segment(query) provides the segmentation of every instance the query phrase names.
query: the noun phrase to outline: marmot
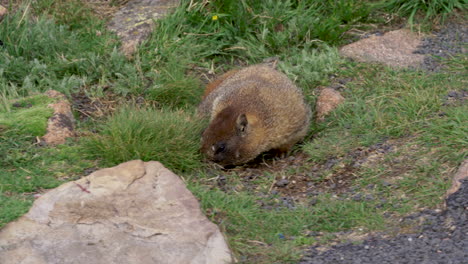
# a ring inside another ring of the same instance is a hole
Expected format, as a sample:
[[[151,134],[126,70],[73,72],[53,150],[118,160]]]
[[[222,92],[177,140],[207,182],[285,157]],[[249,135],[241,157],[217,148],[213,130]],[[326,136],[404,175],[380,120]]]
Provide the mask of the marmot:
[[[222,165],[238,165],[252,160],[260,154],[267,151],[273,150],[279,153],[287,153],[293,145],[305,137],[309,127],[311,113],[310,108],[305,101],[302,93],[287,76],[264,64],[260,64],[228,72],[216,80],[207,85],[204,97],[198,108],[198,112],[201,116],[210,117],[210,124],[203,132],[201,140],[201,150],[209,159]]]

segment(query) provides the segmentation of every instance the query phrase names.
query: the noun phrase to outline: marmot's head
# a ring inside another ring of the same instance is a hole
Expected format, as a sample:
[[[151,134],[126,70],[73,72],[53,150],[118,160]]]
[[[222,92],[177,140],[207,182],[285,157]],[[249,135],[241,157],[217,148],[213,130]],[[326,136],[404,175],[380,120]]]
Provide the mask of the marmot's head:
[[[260,135],[257,134],[258,126],[258,120],[255,116],[244,113],[239,113],[231,107],[227,107],[216,115],[202,135],[201,144],[201,151],[211,160],[224,166],[229,165],[238,165],[246,162],[256,157],[258,153],[257,148],[257,143]]]

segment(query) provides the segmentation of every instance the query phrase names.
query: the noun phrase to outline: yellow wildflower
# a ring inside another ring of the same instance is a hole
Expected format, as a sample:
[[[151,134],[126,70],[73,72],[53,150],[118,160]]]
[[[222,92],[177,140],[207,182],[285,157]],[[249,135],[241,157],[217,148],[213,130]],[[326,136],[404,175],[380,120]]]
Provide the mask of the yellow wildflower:
[[[218,20],[218,16],[217,15],[213,15],[212,18],[213,21]]]

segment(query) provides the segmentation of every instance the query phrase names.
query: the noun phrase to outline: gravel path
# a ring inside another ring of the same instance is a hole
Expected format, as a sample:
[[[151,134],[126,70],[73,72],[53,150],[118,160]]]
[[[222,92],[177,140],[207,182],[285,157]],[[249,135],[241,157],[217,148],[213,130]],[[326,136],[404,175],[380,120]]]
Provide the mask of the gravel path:
[[[430,210],[411,216],[413,218],[421,218],[425,219],[421,232],[413,234],[402,234],[390,239],[386,239],[379,237],[374,237],[364,240],[362,244],[357,245],[350,243],[345,243],[334,246],[329,250],[324,252],[319,252],[316,247],[312,248],[309,254],[303,258],[300,264],[350,263],[361,264],[372,264],[376,263],[383,264],[387,263],[430,264],[468,264],[468,180],[465,180],[459,190],[447,198],[447,209],[441,212],[431,211]]]
[[[430,37],[425,38],[419,48],[415,53],[426,55],[422,64],[422,68],[429,71],[439,71],[443,67],[439,60],[442,58],[447,58],[455,54],[465,53],[467,52],[468,34],[468,26],[466,23],[462,24],[450,23],[441,30]]]

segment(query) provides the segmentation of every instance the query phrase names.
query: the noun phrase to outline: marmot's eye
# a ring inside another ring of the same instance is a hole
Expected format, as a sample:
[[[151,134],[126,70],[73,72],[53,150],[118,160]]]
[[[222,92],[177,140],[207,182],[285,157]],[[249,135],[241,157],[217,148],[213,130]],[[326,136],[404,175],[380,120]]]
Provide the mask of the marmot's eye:
[[[224,152],[226,148],[226,143],[222,142],[219,142],[217,143],[212,146],[212,151],[213,149],[214,154],[218,154]]]

